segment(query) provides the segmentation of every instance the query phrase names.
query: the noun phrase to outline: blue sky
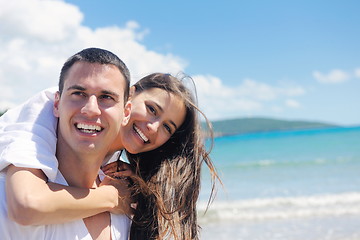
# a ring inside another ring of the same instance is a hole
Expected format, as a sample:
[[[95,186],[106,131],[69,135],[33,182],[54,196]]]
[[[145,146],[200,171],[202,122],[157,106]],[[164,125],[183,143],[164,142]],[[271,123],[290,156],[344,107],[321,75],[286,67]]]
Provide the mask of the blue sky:
[[[129,65],[134,81],[151,72],[162,71],[175,74],[179,71],[183,71],[193,77],[197,86],[200,106],[211,120],[218,119],[261,116],[289,119],[313,120],[347,125],[360,124],[360,93],[360,1],[287,1],[283,0],[255,1],[143,1],[117,1],[75,0],[59,1],[19,0],[11,2],[0,0],[2,6],[9,5],[0,11],[0,44],[0,67],[0,87],[8,91],[0,99],[0,107],[12,106],[19,103],[43,88],[57,84],[58,71],[66,58],[82,48],[92,46],[104,47],[116,53]]]

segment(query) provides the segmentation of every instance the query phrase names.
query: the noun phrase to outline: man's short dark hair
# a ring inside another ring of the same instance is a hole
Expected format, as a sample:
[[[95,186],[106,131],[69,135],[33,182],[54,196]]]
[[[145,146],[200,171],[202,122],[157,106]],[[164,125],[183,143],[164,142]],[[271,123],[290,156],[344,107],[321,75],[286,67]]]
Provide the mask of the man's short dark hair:
[[[111,64],[117,67],[125,78],[124,101],[126,101],[128,97],[130,81],[130,73],[127,67],[123,61],[113,53],[107,50],[102,49],[98,48],[87,48],[77,53],[68,59],[64,64],[62,68],[60,73],[59,84],[59,91],[61,96],[64,86],[64,82],[70,68],[77,62],[81,61],[91,63],[107,64]]]

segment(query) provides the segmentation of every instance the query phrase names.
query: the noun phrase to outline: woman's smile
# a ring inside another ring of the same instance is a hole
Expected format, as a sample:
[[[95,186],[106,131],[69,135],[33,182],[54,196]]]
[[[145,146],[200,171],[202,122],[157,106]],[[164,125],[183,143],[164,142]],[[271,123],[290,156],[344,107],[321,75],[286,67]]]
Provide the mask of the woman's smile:
[[[142,131],[134,124],[133,127],[134,130],[138,136],[142,139],[144,143],[150,143],[149,139],[148,139]]]

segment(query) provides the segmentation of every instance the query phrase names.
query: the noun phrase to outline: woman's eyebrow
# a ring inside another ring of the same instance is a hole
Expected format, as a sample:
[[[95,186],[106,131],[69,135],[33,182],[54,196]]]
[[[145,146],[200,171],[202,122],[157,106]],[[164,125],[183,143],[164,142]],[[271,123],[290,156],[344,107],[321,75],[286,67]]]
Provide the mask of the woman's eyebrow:
[[[171,119],[170,122],[175,128],[175,130],[177,130],[177,126]]]

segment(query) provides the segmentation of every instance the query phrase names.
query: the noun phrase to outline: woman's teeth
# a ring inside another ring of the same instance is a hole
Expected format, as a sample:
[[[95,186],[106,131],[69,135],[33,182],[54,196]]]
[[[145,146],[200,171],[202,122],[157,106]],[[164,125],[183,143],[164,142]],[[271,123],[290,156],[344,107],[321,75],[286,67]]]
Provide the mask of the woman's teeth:
[[[139,128],[134,125],[134,127],[133,127],[136,132],[142,139],[146,144],[149,140]]]

